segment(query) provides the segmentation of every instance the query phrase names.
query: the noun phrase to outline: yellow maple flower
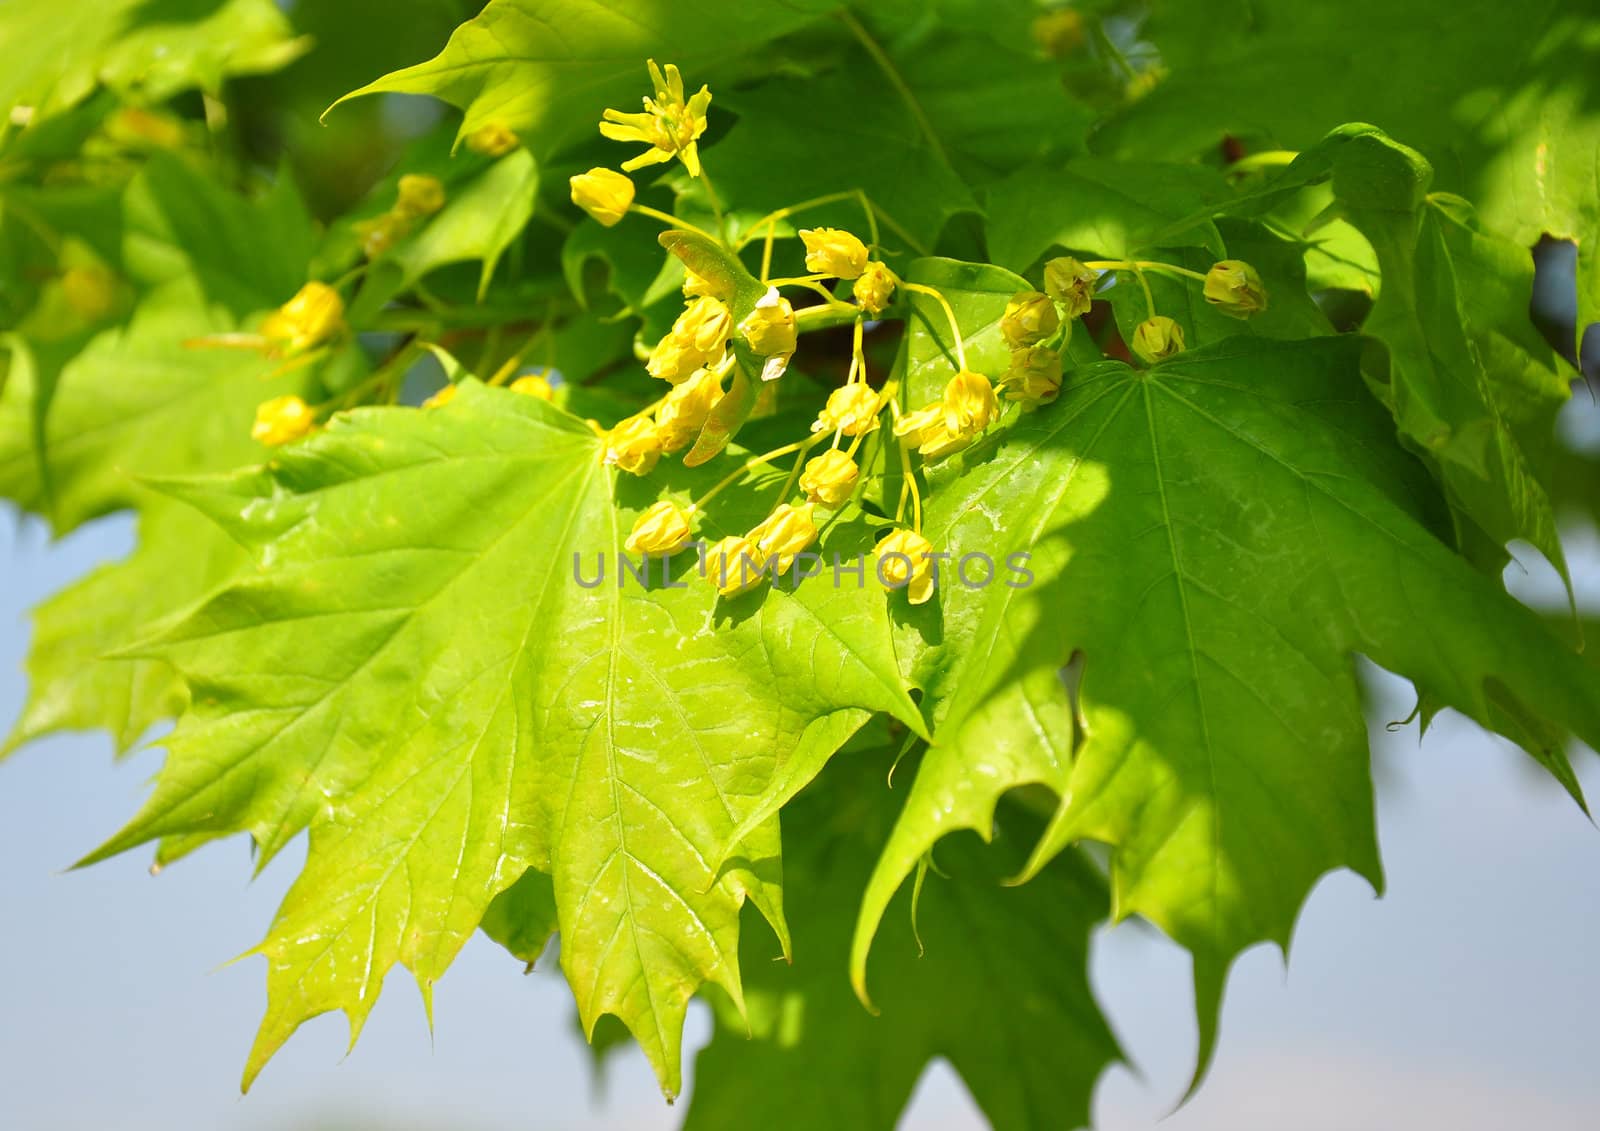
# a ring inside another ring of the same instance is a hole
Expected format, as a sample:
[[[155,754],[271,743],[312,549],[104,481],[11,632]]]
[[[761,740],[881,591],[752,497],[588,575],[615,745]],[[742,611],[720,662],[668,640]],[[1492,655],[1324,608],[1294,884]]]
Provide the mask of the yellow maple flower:
[[[841,229],[819,228],[799,231],[799,235],[806,249],[805,264],[808,272],[832,276],[846,280],[856,279],[865,271],[868,260],[868,249],[858,237]]]
[[[963,449],[971,444],[979,433],[948,428],[945,405],[941,399],[904,416],[895,424],[894,433],[916,447],[919,453],[929,459],[937,459]]]
[[[1029,407],[1054,400],[1059,392],[1062,379],[1061,353],[1038,345],[1013,351],[1010,366],[1002,378],[1002,386],[1006,387],[1008,400],[1020,402]]]
[[[284,444],[307,435],[315,426],[315,411],[299,396],[287,395],[271,399],[259,405],[251,433],[253,439],[266,445],[275,446]]]
[[[866,311],[874,316],[881,315],[890,305],[898,283],[897,276],[885,265],[877,260],[868,263],[853,287],[853,295],[857,303]]]
[[[676,65],[666,64],[665,72],[651,59],[648,66],[654,88],[654,97],[643,98],[644,112],[628,113],[606,108],[599,129],[609,139],[626,142],[643,142],[650,148],[625,163],[621,167],[628,171],[679,157],[692,177],[699,177],[701,170],[696,143],[707,127],[706,111],[713,97],[706,86],[686,101],[683,80]]]
[[[1044,289],[1054,300],[1062,305],[1065,317],[1072,320],[1090,311],[1093,298],[1093,292],[1098,279],[1098,274],[1073,257],[1058,257],[1047,262],[1044,269]]]
[[[668,500],[662,500],[649,507],[635,522],[625,544],[625,549],[630,553],[666,556],[676,553],[689,545],[692,537],[690,519],[676,504]]]
[[[651,375],[678,384],[703,367],[714,364],[723,357],[732,328],[732,317],[727,305],[715,297],[701,296],[692,301],[652,352],[647,368]]]
[[[738,326],[739,333],[753,353],[765,359],[760,377],[764,382],[778,379],[785,371],[798,345],[798,329],[793,308],[789,301],[781,296],[775,287],[770,288],[756,303],[752,311]]]
[[[1246,318],[1267,308],[1267,292],[1257,271],[1250,264],[1237,260],[1225,260],[1216,263],[1208,272],[1203,287],[1203,294],[1206,301],[1224,313],[1237,317]]]
[[[760,564],[771,563],[776,573],[780,574],[788,570],[796,555],[805,550],[816,540],[818,533],[813,521],[813,504],[809,502],[796,506],[786,503],[778,505],[769,517],[749,532],[745,537],[755,546]]]
[[[919,533],[908,529],[896,529],[879,543],[875,551],[877,559],[876,569],[880,583],[888,590],[906,589],[911,604],[920,605],[929,601],[935,587],[933,549],[931,542]]]
[[[1182,352],[1185,347],[1184,335],[1180,326],[1169,317],[1156,315],[1140,323],[1135,329],[1131,346],[1132,352],[1149,365]]]
[[[1026,291],[1016,294],[1007,304],[1000,325],[1001,333],[1013,350],[1035,345],[1050,337],[1059,328],[1060,320],[1054,301],[1044,292]]]
[[[664,454],[670,454],[685,448],[698,437],[712,411],[723,396],[720,378],[712,369],[701,369],[670,391],[656,414],[657,435]]]
[[[313,281],[304,285],[297,294],[264,321],[260,333],[278,353],[288,356],[300,354],[338,337],[345,329],[343,301],[338,292],[324,283]]]
[[[1000,409],[993,385],[985,375],[962,369],[947,383],[942,400],[945,412],[946,426],[949,431],[973,434],[983,430],[998,417]]]
[[[509,389],[514,393],[533,397],[547,401],[553,400],[554,391],[548,379],[542,375],[536,374],[521,376],[510,383]]]
[[[765,576],[759,553],[753,543],[746,537],[728,536],[706,548],[702,564],[702,575],[725,597],[737,596],[759,585]]]
[[[571,200],[604,227],[612,227],[626,215],[634,200],[635,187],[631,179],[621,173],[602,167],[597,167],[569,178]]]
[[[836,389],[832,392],[818,418],[810,428],[814,432],[841,430],[847,436],[857,436],[876,428],[882,404],[880,394],[862,382],[855,382]]]
[[[520,140],[517,135],[503,124],[498,122],[489,122],[466,136],[465,143],[470,152],[493,158],[501,157],[509,153],[520,145]]]
[[[808,460],[798,485],[806,494],[809,501],[832,508],[838,508],[851,497],[859,480],[860,470],[854,460],[844,451],[832,449]]]
[[[420,174],[402,175],[398,183],[398,194],[394,213],[411,219],[418,219],[435,214],[442,209],[446,201],[446,191],[443,182],[437,177]]]
[[[654,422],[649,416],[638,415],[624,419],[608,431],[591,422],[591,426],[602,439],[601,464],[608,466],[614,466],[627,473],[642,476],[653,470],[662,453],[661,442]]]

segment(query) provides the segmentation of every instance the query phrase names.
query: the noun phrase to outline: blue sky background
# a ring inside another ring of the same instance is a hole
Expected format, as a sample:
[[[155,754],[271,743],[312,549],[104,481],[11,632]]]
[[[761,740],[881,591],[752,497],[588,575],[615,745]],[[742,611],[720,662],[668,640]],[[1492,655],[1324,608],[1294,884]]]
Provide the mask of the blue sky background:
[[[1230,983],[1216,1068],[1197,1100],[1166,1119],[1189,1078],[1195,1045],[1186,957],[1154,932],[1133,923],[1100,934],[1093,962],[1098,993],[1142,1076],[1118,1068],[1102,1078],[1094,1106],[1100,1131],[1346,1131],[1352,1127],[1578,1131],[1596,1126],[1600,1080],[1592,1065],[1600,1029],[1600,833],[1524,755],[1453,716],[1442,717],[1419,745],[1415,725],[1390,733],[1381,723],[1408,715],[1411,702],[1403,682],[1378,675],[1374,731],[1380,832],[1389,887],[1382,901],[1349,873],[1325,878],[1304,910],[1287,971],[1275,952],[1261,947],[1242,958]],[[436,993],[436,1032],[430,1042],[418,995],[402,970],[392,976],[357,1048],[347,1059],[342,1016],[308,1023],[241,1100],[236,1082],[265,1000],[261,960],[217,967],[259,940],[304,851],[288,851],[255,883],[243,838],[210,847],[153,879],[133,855],[73,874],[60,871],[134,812],[161,757],[149,750],[113,767],[105,738],[72,736],[38,742],[0,768],[0,1011],[0,1126],[31,1131],[86,1128],[257,1131],[297,1128],[483,1131],[671,1128],[677,1123],[638,1053],[613,1060],[604,1101],[597,1100],[564,983],[549,973],[522,978],[518,964],[481,936],[471,942]],[[65,583],[131,546],[131,522],[113,517],[50,546],[41,525],[0,510],[0,719],[7,726],[23,703],[27,608]],[[936,1131],[984,1126],[956,1077],[935,1065],[901,1126]],[[1573,527],[1568,540],[1583,607],[1600,612],[1600,541],[1592,527]],[[1558,607],[1561,592],[1547,566],[1511,570],[1512,585],[1531,602]],[[1594,447],[1600,413],[1581,391],[1566,421],[1569,433]],[[1600,759],[1580,750],[1579,773],[1591,795],[1600,797]],[[691,1050],[708,1037],[707,1017],[696,1007],[687,1030]]]

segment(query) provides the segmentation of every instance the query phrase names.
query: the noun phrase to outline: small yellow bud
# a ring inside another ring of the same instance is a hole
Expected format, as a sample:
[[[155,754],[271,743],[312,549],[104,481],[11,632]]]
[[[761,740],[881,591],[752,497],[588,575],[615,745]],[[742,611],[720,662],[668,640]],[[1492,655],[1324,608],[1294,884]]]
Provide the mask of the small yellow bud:
[[[686,269],[686,277],[682,287],[682,293],[686,299],[705,296],[715,297],[726,301],[729,296],[721,292],[715,284],[699,275],[691,269]]]
[[[724,354],[732,326],[731,312],[721,300],[707,296],[694,299],[678,318],[669,332],[652,352],[647,368],[652,375],[676,384],[707,365],[715,364]]]
[[[61,278],[62,294],[69,308],[86,323],[96,323],[110,316],[118,307],[118,279],[111,271],[99,266],[76,266],[64,271]]]
[[[553,400],[554,391],[548,379],[541,375],[535,374],[519,377],[510,384],[509,389],[514,393],[530,396],[547,401]]]
[[[1083,46],[1086,35],[1081,14],[1070,8],[1061,8],[1041,14],[1034,19],[1031,30],[1033,38],[1043,52],[1051,58],[1062,59],[1075,52]]]
[[[1236,260],[1224,260],[1215,264],[1207,274],[1203,288],[1204,299],[1224,313],[1237,317],[1246,318],[1267,308],[1267,294],[1258,272],[1247,263]]]
[[[315,413],[300,396],[288,395],[274,398],[262,403],[258,407],[251,435],[254,440],[270,446],[278,446],[305,436],[313,430],[315,423]]]
[[[1050,337],[1059,328],[1060,320],[1054,303],[1048,295],[1040,292],[1029,291],[1016,294],[1007,304],[1000,326],[1002,335],[1013,349],[1034,345]]]
[[[831,393],[824,408],[810,430],[814,432],[841,430],[847,436],[857,436],[876,428],[882,404],[880,395],[864,383],[855,382],[836,389]]]
[[[1133,353],[1148,364],[1153,364],[1183,351],[1185,347],[1184,336],[1181,328],[1172,318],[1156,315],[1142,322],[1135,328],[1131,348]]]
[[[1044,269],[1044,287],[1047,294],[1063,307],[1066,319],[1074,319],[1088,312],[1091,308],[1094,289],[1098,279],[1097,274],[1072,257],[1060,257],[1047,262]]]
[[[919,533],[906,529],[897,529],[879,543],[876,549],[878,578],[889,591],[905,588],[911,604],[920,605],[929,600],[936,586],[933,571],[932,544]]]
[[[739,332],[753,352],[766,360],[761,376],[764,382],[781,377],[797,347],[798,333],[794,310],[788,300],[781,297],[776,288],[769,288],[750,313],[739,325]]]
[[[779,505],[769,517],[748,533],[746,537],[755,547],[762,564],[772,563],[776,572],[780,574],[788,570],[796,555],[805,550],[816,540],[818,532],[813,522],[813,504],[808,502],[797,507],[786,503]]]
[[[852,458],[842,450],[832,449],[808,461],[798,483],[811,502],[834,508],[839,507],[851,497],[859,479],[859,468]]]
[[[455,399],[459,391],[458,385],[448,383],[422,402],[421,407],[425,409],[434,409],[441,408],[450,403]]]
[[[497,158],[508,154],[520,144],[518,136],[501,123],[491,122],[479,128],[467,136],[465,143],[470,151],[486,157]]]
[[[898,282],[894,273],[881,262],[875,261],[869,263],[854,285],[853,294],[858,304],[871,315],[880,315],[887,309],[893,298]]]
[[[868,250],[859,238],[841,229],[818,228],[798,232],[806,249],[805,265],[808,272],[832,276],[847,280],[861,276],[867,266]]]
[[[411,231],[412,223],[410,219],[390,212],[374,218],[356,223],[355,229],[362,239],[362,250],[367,259],[376,259],[388,252]]]
[[[278,350],[288,356],[296,355],[321,345],[340,335],[345,330],[343,301],[337,291],[323,283],[314,281],[306,284],[292,299],[266,319],[261,328],[261,334]]]
[[[691,530],[689,517],[673,502],[664,499],[650,507],[638,518],[625,542],[625,548],[629,553],[666,556],[676,553],[686,547],[691,541]]]
[[[747,537],[728,536],[706,548],[703,561],[703,575],[725,597],[737,596],[759,585],[764,575],[759,552]]]
[[[647,416],[634,416],[625,419],[611,429],[600,433],[603,440],[601,459],[602,465],[615,466],[627,473],[642,476],[647,474],[654,468],[662,453],[660,439],[653,421]]]
[[[635,187],[630,178],[613,170],[598,167],[570,178],[571,200],[604,227],[613,227],[625,216],[634,199]]]
[[[903,417],[895,424],[895,434],[916,446],[920,454],[929,459],[937,459],[967,447],[979,433],[951,429],[947,426],[945,406],[943,400],[934,402]]]
[[[1020,402],[1030,407],[1054,400],[1058,394],[1062,379],[1061,353],[1039,346],[1035,346],[1013,351],[1010,366],[1001,382],[1007,389],[1007,399]]]
[[[394,210],[395,214],[410,219],[418,219],[432,215],[442,209],[446,201],[446,191],[443,182],[431,175],[408,174],[402,176],[398,183],[398,199]]]
[[[986,376],[963,369],[947,383],[943,398],[946,427],[948,431],[969,434],[981,432],[999,416],[1000,408],[993,386]]]
[[[669,454],[682,450],[697,438],[710,414],[723,395],[719,377],[711,369],[701,369],[687,380],[673,388],[656,414],[657,434],[663,453]]]

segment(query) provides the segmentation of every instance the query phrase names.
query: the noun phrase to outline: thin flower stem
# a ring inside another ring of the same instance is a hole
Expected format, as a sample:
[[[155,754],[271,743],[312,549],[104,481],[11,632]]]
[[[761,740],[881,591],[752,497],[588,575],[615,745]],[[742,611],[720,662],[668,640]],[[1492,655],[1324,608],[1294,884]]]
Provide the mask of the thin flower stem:
[[[947,153],[920,102],[894,63],[873,36],[848,9],[841,9],[837,14],[894,87],[909,110],[939,162],[949,168],[951,164]]]
[[[720,199],[702,162],[699,180],[704,186],[715,219],[717,230],[716,242],[728,247],[726,236],[727,228],[724,214]]]
[[[937,289],[921,284],[909,282],[902,279],[900,283],[901,287],[907,290],[928,295],[936,300],[942,308],[948,321],[952,334],[959,368],[965,372],[968,368],[967,359],[961,331],[953,310],[945,296]]]
[[[710,500],[737,481],[745,474],[756,468],[800,450],[815,442],[815,437],[807,437],[806,439],[789,444],[752,458],[741,467],[715,485],[690,506],[687,513],[692,514],[703,509]]]
[[[1152,291],[1142,269],[1135,265],[1133,272],[1141,288],[1145,299],[1147,310],[1147,318],[1155,318],[1156,310]]]
[[[810,448],[821,439],[821,434],[814,434],[803,443],[790,474],[778,498],[780,503],[787,500],[799,479]]]
[[[708,232],[680,218],[661,211],[650,206],[634,203],[629,206],[629,211],[638,213],[660,221],[672,228],[690,231],[718,243],[723,242]]]
[[[1176,275],[1204,282],[1208,278],[1205,274],[1170,264],[1154,261],[1111,260],[1086,262],[1084,266],[1092,270],[1107,271],[1123,270],[1146,271]]]

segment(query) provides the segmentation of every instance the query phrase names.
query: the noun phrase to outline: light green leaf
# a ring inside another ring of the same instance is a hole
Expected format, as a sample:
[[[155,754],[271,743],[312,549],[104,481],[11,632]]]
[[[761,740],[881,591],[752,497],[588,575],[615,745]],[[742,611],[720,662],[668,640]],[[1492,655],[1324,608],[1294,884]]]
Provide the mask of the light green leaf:
[[[194,483],[180,490],[257,553],[260,569],[222,592],[146,651],[176,665],[192,686],[193,706],[167,744],[170,757],[144,810],[91,860],[164,836],[249,830],[266,861],[309,824],[311,853],[259,952],[269,959],[269,1010],[245,1074],[248,1081],[305,1017],[342,1008],[358,1033],[388,968],[404,962],[427,993],[497,895],[533,867],[552,876],[566,971],[586,1027],[614,1012],[634,1031],[670,1094],[678,1089],[680,1028],[689,996],[705,981],[739,999],[738,908],[748,895],[785,938],[778,899],[776,822],[750,836],[737,866],[717,871],[716,855],[785,752],[841,709],[884,710],[922,726],[893,662],[885,610],[874,594],[813,584],[721,602],[705,583],[619,587],[614,560],[634,514],[655,499],[656,486],[602,468],[599,443],[584,425],[543,402],[467,382],[447,409],[355,411],[255,474]],[[858,522],[835,527],[832,545],[850,553],[868,537]],[[712,519],[744,530],[754,516],[715,508],[703,536],[721,536]],[[573,571],[592,581],[600,554],[610,561],[603,587],[580,586]],[[693,555],[679,555],[675,577],[693,572]]]
[[[464,110],[460,137],[493,123],[513,131],[542,159],[580,139],[593,137],[604,108],[637,109],[642,96],[651,93],[644,59],[675,63],[697,90],[709,66],[741,55],[812,21],[836,6],[838,0],[793,0],[780,6],[740,4],[731,0],[679,0],[668,8],[646,0],[491,0],[480,16],[460,27],[435,59],[389,74],[345,96],[340,102],[374,93],[432,94]]]
[[[0,79],[0,116],[19,104],[34,107],[36,115],[72,107],[103,84],[124,96],[154,103],[193,87],[216,94],[227,76],[269,72],[290,63],[310,47],[310,42],[293,38],[288,20],[272,0],[9,0],[0,10],[0,44],[11,64]]]
[[[1105,883],[1079,854],[1068,853],[1023,888],[1001,887],[1002,880],[1022,866],[1039,825],[1012,811],[997,844],[986,848],[970,838],[942,844],[915,906],[916,937],[911,926],[912,900],[902,897],[879,937],[878,1017],[865,1012],[842,977],[857,905],[876,853],[893,821],[896,798],[884,780],[893,753],[880,745],[876,750],[847,750],[805,797],[784,811],[786,903],[797,932],[794,964],[773,962],[771,945],[755,934],[743,940],[748,1021],[726,1003],[714,1002],[716,1031],[697,1061],[696,1082],[684,1125],[686,1131],[740,1127],[827,1127],[842,1131],[880,1131],[897,1125],[915,1086],[933,1059],[948,1058],[996,1131],[1060,1131],[1088,1124],[1090,1093],[1100,1072],[1121,1055],[1090,990],[1087,973],[1089,930],[1108,912]]]
[[[1060,401],[1017,420],[934,470],[924,531],[953,560],[981,551],[999,564],[1022,552],[1031,583],[1001,570],[989,586],[971,590],[946,575],[938,603],[900,613],[913,640],[901,643],[936,733],[869,889],[854,943],[852,974],[864,994],[867,948],[894,891],[941,835],[968,827],[988,835],[995,801],[1014,786],[1041,783],[1062,796],[1061,808],[1034,858],[1037,866],[1079,838],[1112,845],[1115,915],[1144,914],[1195,953],[1208,1051],[1223,970],[1236,952],[1264,938],[1285,944],[1299,904],[1320,874],[1345,865],[1380,883],[1366,740],[1353,664],[1357,653],[1414,680],[1420,692],[1525,742],[1518,718],[1543,718],[1592,742],[1600,736],[1600,683],[1529,613],[1451,552],[1432,531],[1432,492],[1418,466],[1395,446],[1388,418],[1360,385],[1357,341],[1338,338],[1289,343],[1236,339],[1142,373],[1112,362],[1074,373]],[[1577,785],[1559,747],[1531,750],[1576,796]],[[1061,684],[1060,670],[1081,653],[1075,704]],[[1073,714],[1084,728],[1074,747]]]
[[[1419,149],[1438,171],[1438,187],[1472,196],[1490,227],[1527,249],[1544,233],[1579,242],[1580,327],[1600,319],[1600,193],[1593,154],[1600,149],[1600,113],[1590,92],[1590,78],[1600,67],[1600,16],[1591,5],[1548,0],[1528,6],[1489,0],[1427,0],[1404,4],[1365,0],[1333,6],[1290,0],[1252,0],[1251,4],[1198,5],[1176,0],[1157,0],[1147,28],[1168,72],[1156,88],[1095,134],[1095,149],[1124,156],[1180,158],[1213,150],[1226,134],[1292,149],[1306,149],[1342,121],[1372,120]]]

